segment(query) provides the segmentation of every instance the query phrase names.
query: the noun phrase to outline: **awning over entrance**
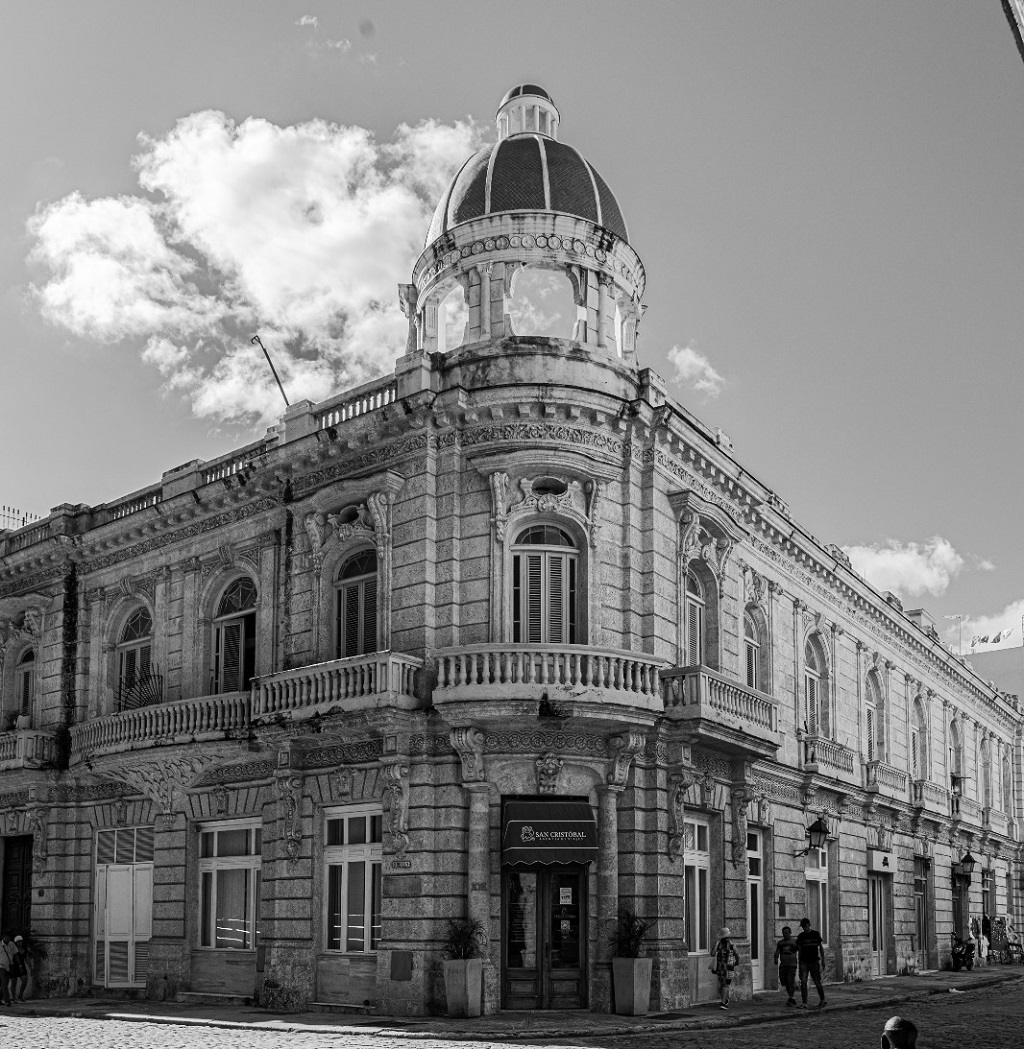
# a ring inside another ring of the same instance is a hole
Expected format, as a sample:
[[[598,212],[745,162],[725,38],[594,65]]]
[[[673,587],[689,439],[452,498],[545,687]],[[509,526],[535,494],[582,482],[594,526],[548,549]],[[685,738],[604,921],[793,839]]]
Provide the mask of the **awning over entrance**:
[[[597,829],[592,807],[587,801],[533,799],[529,800],[510,800],[505,803],[502,836],[502,862],[507,865],[554,864],[567,863],[588,863],[596,858],[598,847]]]

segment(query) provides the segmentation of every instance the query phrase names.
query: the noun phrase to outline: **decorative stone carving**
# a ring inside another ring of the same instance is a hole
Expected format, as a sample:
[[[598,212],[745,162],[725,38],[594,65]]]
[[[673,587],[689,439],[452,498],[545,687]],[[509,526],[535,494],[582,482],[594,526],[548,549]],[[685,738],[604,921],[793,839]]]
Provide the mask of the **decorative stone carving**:
[[[352,797],[353,783],[353,774],[351,769],[342,766],[330,774],[330,786],[332,797],[338,800],[348,800]]]
[[[494,524],[496,537],[500,542],[505,540],[509,498],[509,479],[506,473],[498,471],[489,475],[492,500],[492,522]]]
[[[48,858],[47,827],[47,820],[49,813],[49,809],[44,807],[29,808],[25,814],[27,823],[33,835],[33,872],[40,875],[45,871]]]
[[[409,765],[401,762],[397,762],[381,766],[385,777],[384,802],[387,829],[385,837],[385,847],[394,854],[395,859],[403,861],[410,844],[408,829],[409,791]]]
[[[293,862],[298,859],[302,838],[300,804],[302,777],[296,775],[289,774],[278,777],[277,788],[281,802],[284,825],[283,837],[288,862]]]
[[[713,806],[716,786],[715,781],[709,772],[705,772],[699,781],[701,800],[702,807],[706,809]]]
[[[681,516],[680,553],[680,569],[685,573],[691,563],[698,560],[705,564],[715,579],[720,596],[724,596],[724,582],[726,565],[734,545],[733,539],[725,535],[713,536],[705,526],[700,515],[693,509],[685,509]]]
[[[631,728],[628,732],[611,737],[609,741],[609,751],[613,756],[613,765],[607,776],[607,783],[612,786],[624,787],[627,783],[630,767],[637,754],[641,753],[646,741],[644,734],[637,730]]]
[[[127,815],[128,805],[127,801],[123,796],[115,800],[113,807],[113,817],[115,826],[124,826],[127,821]]]
[[[683,855],[684,848],[685,810],[685,794],[697,780],[696,772],[690,768],[681,768],[669,774],[669,793],[670,827],[668,846],[669,858],[674,861]]]
[[[304,516],[303,521],[306,532],[309,539],[314,570],[318,576],[322,569],[323,557],[323,549],[328,537],[327,515],[319,511],[310,511]]]
[[[538,794],[556,794],[558,787],[558,778],[564,762],[553,753],[549,752],[540,757],[536,762],[538,781]]]
[[[590,544],[592,548],[597,548],[600,532],[600,524],[598,516],[598,508],[604,487],[603,482],[596,478],[587,482],[584,487],[586,498],[586,513],[590,528]]]
[[[462,763],[463,783],[483,782],[485,778],[485,771],[483,759],[484,747],[484,734],[480,729],[473,727],[460,727],[451,729],[451,742],[453,747],[459,755]]]
[[[745,863],[746,857],[747,813],[747,806],[754,794],[747,784],[733,786],[731,793],[733,834],[732,851],[732,863],[737,866]]]
[[[211,792],[211,806],[215,814],[220,817],[227,817],[229,809],[229,796],[226,787],[222,784],[217,784]]]
[[[154,801],[165,824],[172,823],[178,810],[178,798],[195,779],[201,770],[211,763],[212,758],[198,755],[188,755],[169,760],[125,767],[118,770],[118,775],[132,785],[138,793],[142,793]]]

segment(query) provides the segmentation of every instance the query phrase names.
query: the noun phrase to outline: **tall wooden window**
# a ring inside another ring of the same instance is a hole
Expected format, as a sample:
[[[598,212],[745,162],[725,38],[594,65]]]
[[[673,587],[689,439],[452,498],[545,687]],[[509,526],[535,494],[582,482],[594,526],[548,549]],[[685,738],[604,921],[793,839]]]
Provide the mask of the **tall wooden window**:
[[[684,645],[686,665],[692,666],[704,663],[705,637],[705,621],[706,601],[701,581],[691,572],[687,572],[686,577],[684,601]]]
[[[118,677],[118,710],[137,705],[132,700],[138,693],[149,690],[145,687],[151,673],[153,624],[151,615],[146,607],[139,607],[130,614],[121,633],[117,651]]]
[[[1006,815],[1011,817],[1014,815],[1013,806],[1013,784],[1012,769],[1009,755],[1004,753],[1002,761],[1002,787],[1003,811]]]
[[[364,550],[354,555],[343,564],[336,583],[336,617],[335,644],[337,656],[341,658],[371,653],[377,650],[377,625],[378,613],[377,556],[374,550]]]
[[[812,849],[808,850],[805,868],[805,878],[807,898],[807,916],[811,921],[812,927],[820,932],[823,942],[827,944],[829,937],[829,894],[828,853],[827,849]]]
[[[957,721],[953,720],[950,725],[950,774],[962,780],[964,775],[964,756],[962,735]]]
[[[885,760],[885,707],[883,693],[876,673],[873,669],[868,675],[866,681],[865,712],[866,748],[868,760]]]
[[[685,820],[684,825],[684,908],[686,945],[690,954],[710,952],[712,944],[710,929],[710,873],[709,824],[702,820]]]
[[[29,648],[22,656],[17,665],[15,677],[15,712],[25,716],[30,714],[35,682],[35,651]]]
[[[553,525],[542,524],[528,527],[519,535],[513,548],[512,613],[513,623],[513,642],[520,643],[562,645],[578,644],[578,613],[577,600],[578,554],[571,538],[561,529]]]
[[[326,814],[326,839],[324,853],[326,872],[326,950],[350,953],[373,953],[377,951],[381,937],[382,891],[382,818],[379,807],[359,806],[345,809],[329,810]]]
[[[199,946],[205,948],[244,950],[257,949],[259,936],[259,903],[261,895],[261,860],[262,836],[259,821],[231,821],[200,825],[200,925]]]
[[[988,739],[981,741],[981,798],[983,806],[992,807],[992,774],[991,751]]]
[[[760,647],[760,642],[755,621],[750,613],[745,613],[744,618],[744,642],[746,683],[749,688],[758,689],[759,683],[761,654]]]
[[[215,623],[215,661],[213,691],[218,694],[246,690],[255,672],[256,640],[256,618],[255,611],[257,592],[254,583],[247,577],[240,577],[228,585],[218,605]]]
[[[806,731],[814,736],[824,730],[824,718],[822,717],[827,681],[824,671],[823,659],[810,639],[809,639],[805,646],[804,685],[805,705],[804,718]]]
[[[915,698],[913,706],[910,740],[910,762],[912,779],[923,779],[928,777],[928,748],[927,726],[923,707],[920,698]]]

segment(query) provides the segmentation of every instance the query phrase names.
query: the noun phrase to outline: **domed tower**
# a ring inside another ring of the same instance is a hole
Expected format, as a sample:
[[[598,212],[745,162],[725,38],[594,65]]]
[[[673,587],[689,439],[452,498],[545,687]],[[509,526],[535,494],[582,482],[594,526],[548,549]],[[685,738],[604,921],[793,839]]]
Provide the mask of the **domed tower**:
[[[572,341],[635,366],[635,343],[645,283],[643,264],[628,242],[627,227],[615,197],[599,173],[578,150],[557,140],[560,115],[550,95],[538,85],[522,84],[508,91],[496,112],[498,141],[481,149],[464,163],[437,205],[422,252],[414,267],[413,284],[402,286],[403,306],[410,321],[409,354],[455,348],[444,344],[442,303],[457,286],[462,287],[468,314],[462,346],[515,336],[508,308],[518,275],[527,267],[561,271],[569,277],[576,310]]]

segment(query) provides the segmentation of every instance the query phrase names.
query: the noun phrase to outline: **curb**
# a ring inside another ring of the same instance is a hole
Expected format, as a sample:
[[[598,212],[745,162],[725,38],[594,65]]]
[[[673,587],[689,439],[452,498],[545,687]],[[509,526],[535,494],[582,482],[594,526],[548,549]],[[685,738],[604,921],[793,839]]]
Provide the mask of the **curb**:
[[[711,1030],[751,1026],[795,1019],[803,1013],[777,1009],[764,1013],[685,1019],[617,1026],[540,1028],[520,1031],[467,1031],[439,1026],[428,1030],[411,1030],[389,1027],[385,1017],[380,1025],[346,1025],[311,1023],[294,1020],[235,1021],[227,1019],[121,1012],[108,1008],[54,1009],[40,1005],[12,1011],[10,1015],[116,1021],[217,1029],[265,1031],[271,1033],[313,1033],[418,1040],[471,1041],[495,1043],[533,1042],[568,1037],[597,1041],[607,1038],[692,1030]],[[825,1008],[830,1013],[872,1009],[949,993],[951,988],[944,986],[908,990],[888,995],[869,996],[859,1000],[838,1000]],[[1024,981],[1024,973],[997,974],[959,992],[966,994],[983,991],[1014,981]],[[817,1014],[817,1008],[806,1015]]]

